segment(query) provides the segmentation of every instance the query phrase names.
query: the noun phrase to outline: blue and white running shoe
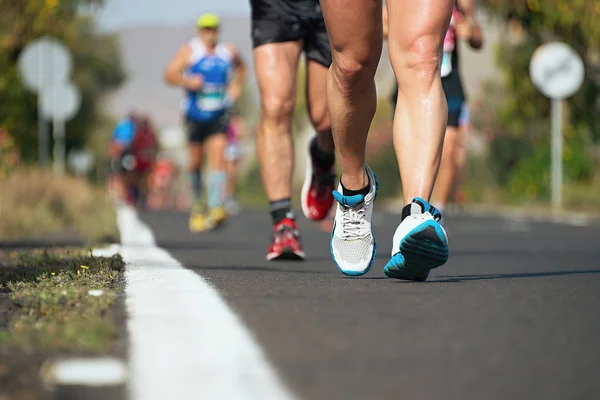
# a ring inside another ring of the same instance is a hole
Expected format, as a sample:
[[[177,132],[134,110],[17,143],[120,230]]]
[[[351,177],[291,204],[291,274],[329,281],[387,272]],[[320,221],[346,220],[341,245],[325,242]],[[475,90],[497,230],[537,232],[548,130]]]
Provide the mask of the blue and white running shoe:
[[[351,276],[357,276],[365,274],[370,270],[376,255],[376,247],[371,228],[372,211],[378,188],[377,178],[369,166],[365,167],[369,182],[370,189],[368,194],[364,195],[344,196],[340,182],[337,191],[333,191],[334,198],[338,202],[331,236],[330,249],[332,257],[338,268],[345,274]]]
[[[425,281],[429,275],[429,271],[446,263],[448,256],[448,242],[446,232],[439,222],[442,217],[441,213],[422,198],[416,197],[411,204],[404,207],[402,214],[402,221],[396,230],[393,239],[392,255],[391,259],[384,268],[384,273],[391,278],[418,281]]]

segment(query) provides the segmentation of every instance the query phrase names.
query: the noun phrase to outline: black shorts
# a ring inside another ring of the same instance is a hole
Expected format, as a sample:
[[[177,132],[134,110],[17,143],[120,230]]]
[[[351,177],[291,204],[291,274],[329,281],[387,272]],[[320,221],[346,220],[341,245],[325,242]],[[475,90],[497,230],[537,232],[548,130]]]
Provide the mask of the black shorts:
[[[252,39],[254,48],[265,44],[286,42],[302,40],[306,59],[315,61],[327,67],[331,65],[332,59],[330,45],[321,9],[318,0],[251,0],[252,16]]]
[[[198,121],[188,118],[185,121],[186,132],[188,137],[189,142],[196,143],[202,143],[209,137],[215,134],[226,134],[229,120],[227,113],[221,116],[207,121]]]

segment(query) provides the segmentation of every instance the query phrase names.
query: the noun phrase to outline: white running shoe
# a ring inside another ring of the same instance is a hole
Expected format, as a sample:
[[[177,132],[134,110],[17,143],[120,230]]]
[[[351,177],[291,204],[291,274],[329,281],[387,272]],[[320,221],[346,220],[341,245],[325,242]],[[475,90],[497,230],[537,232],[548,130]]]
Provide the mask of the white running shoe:
[[[338,268],[345,274],[351,276],[358,276],[367,273],[372,266],[376,253],[376,244],[371,229],[371,224],[373,205],[379,188],[376,176],[370,168],[365,166],[370,188],[368,195],[343,196],[341,182],[338,186],[338,190],[332,193],[338,203],[335,216],[334,224],[331,236],[330,249],[332,257]]]
[[[392,256],[390,260],[384,268],[384,273],[391,278],[419,281],[425,281],[429,275],[430,270],[445,264],[448,258],[448,242],[446,232],[439,222],[442,218],[441,213],[422,198],[417,197],[403,209],[402,221],[398,227],[393,237]]]

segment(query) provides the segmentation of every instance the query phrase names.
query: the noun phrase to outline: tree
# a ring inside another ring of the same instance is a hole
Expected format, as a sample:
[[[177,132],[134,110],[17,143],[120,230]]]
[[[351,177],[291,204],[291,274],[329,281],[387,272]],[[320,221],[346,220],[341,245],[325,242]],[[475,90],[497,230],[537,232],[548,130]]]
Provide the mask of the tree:
[[[597,47],[600,42],[600,27],[596,22],[600,16],[600,4],[595,0],[484,0],[484,6],[492,15],[505,19],[518,31],[520,40],[505,41],[498,47],[497,60],[505,78],[499,83],[490,83],[486,91],[487,95],[482,104],[481,113],[487,115],[485,123],[493,126],[494,133],[491,144],[490,159],[493,165],[498,183],[508,186],[515,198],[543,199],[549,195],[549,100],[539,93],[530,80],[528,70],[530,58],[537,47],[543,43],[553,40],[566,42],[582,55],[585,63],[586,77],[583,87],[567,104],[568,121],[565,131],[565,174],[568,181],[577,182],[590,181],[594,172],[594,164],[589,148],[600,139],[600,121],[595,117],[600,109],[600,66]],[[479,129],[485,127],[479,120]]]
[[[102,5],[103,0],[0,0],[0,68],[3,72],[0,78],[0,128],[6,129],[15,141],[25,160],[33,160],[37,154],[37,110],[35,95],[28,92],[21,84],[16,67],[19,54],[29,42],[43,35],[50,35],[63,40],[72,53],[74,60],[74,69],[73,80],[78,86],[82,95],[82,106],[75,119],[67,125],[67,147],[82,146],[101,116],[98,105],[101,96],[121,84],[125,78],[115,37],[97,32],[92,16],[82,13],[83,6]]]

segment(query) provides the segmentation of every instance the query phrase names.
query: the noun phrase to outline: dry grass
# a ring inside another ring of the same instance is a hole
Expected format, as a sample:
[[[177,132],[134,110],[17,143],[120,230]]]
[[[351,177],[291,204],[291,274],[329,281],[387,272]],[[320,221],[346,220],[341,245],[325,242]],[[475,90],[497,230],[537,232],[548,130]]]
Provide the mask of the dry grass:
[[[18,170],[6,178],[0,178],[0,239],[31,237],[63,232],[73,232],[90,241],[110,240],[115,241],[118,237],[115,209],[105,192],[80,179],[71,177],[56,178],[50,173],[37,170]]]

